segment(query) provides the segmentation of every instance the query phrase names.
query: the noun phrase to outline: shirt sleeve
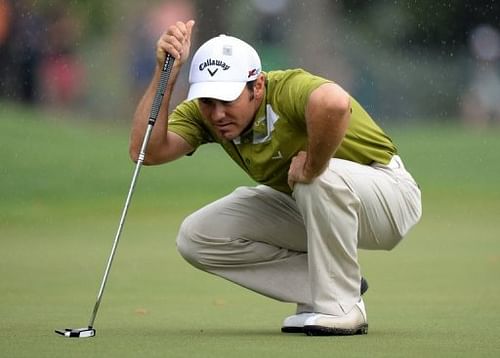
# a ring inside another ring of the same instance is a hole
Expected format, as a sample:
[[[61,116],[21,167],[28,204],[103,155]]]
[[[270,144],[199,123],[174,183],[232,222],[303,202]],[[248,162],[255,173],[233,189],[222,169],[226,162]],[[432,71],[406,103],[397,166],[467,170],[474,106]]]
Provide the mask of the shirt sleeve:
[[[201,145],[206,143],[213,142],[213,137],[203,121],[203,118],[195,99],[192,101],[185,101],[179,104],[169,116],[168,125],[168,131],[170,131],[177,134],[187,141],[195,149]]]
[[[277,87],[273,94],[276,97],[274,102],[280,104],[280,111],[296,125],[305,127],[305,111],[311,93],[320,86],[331,81],[311,74],[301,69],[300,69],[281,72],[283,73],[277,77]]]

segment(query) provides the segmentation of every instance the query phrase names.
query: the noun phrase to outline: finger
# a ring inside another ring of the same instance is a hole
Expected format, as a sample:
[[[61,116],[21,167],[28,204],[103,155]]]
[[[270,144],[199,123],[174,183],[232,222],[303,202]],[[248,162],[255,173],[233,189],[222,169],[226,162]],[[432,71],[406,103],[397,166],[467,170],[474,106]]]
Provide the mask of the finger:
[[[168,35],[172,37],[167,37],[167,41],[171,43],[175,48],[178,54],[179,58],[182,56],[184,51],[186,51],[186,46],[190,46],[191,29],[194,24],[189,23],[177,22],[175,25],[169,28]]]
[[[291,167],[288,172],[287,179],[288,186],[293,190],[294,184],[295,186],[296,179],[293,173],[293,171]]]
[[[182,52],[183,46],[181,42],[175,37],[171,35],[165,34],[165,35],[161,37],[157,44],[158,51],[166,52],[171,54],[174,58],[179,58]]]
[[[185,25],[181,22],[176,23],[178,24],[169,27],[166,33],[167,36],[170,36],[174,38],[180,43],[184,43],[185,39],[186,39],[187,31]]]
[[[194,20],[190,20],[185,23],[180,21],[176,22],[175,26],[182,32],[184,36],[189,37],[191,33],[193,27],[195,23],[195,21]]]
[[[179,28],[183,34],[182,42],[183,46],[182,50],[180,51],[182,57],[184,51],[189,51],[189,49],[191,45],[191,37],[192,29],[195,23],[194,20],[191,20],[185,23],[178,23]]]
[[[174,58],[178,58],[179,54],[177,50],[172,46],[168,44],[165,42],[158,42],[157,47],[157,58],[160,60],[164,60],[165,54],[168,53],[174,57]]]
[[[191,38],[192,30],[195,24],[195,21],[193,20],[191,20],[186,23],[187,33],[189,39]]]
[[[180,21],[176,22],[175,26],[181,35],[183,39],[184,38],[185,38],[188,32],[186,24],[183,22]]]

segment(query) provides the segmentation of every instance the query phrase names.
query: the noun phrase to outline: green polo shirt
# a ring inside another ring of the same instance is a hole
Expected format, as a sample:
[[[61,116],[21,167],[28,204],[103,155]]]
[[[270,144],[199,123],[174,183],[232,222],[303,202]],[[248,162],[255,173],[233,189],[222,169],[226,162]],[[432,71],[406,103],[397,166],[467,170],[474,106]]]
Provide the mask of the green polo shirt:
[[[170,116],[168,130],[179,135],[195,148],[206,143],[219,143],[232,159],[255,181],[286,193],[292,193],[286,181],[291,159],[301,150],[307,150],[307,134],[305,118],[305,109],[311,92],[322,84],[332,82],[299,69],[282,71],[273,71],[266,73],[266,97],[256,115],[252,129],[234,140],[229,141],[218,138],[211,124],[201,114],[197,100],[186,101],[177,106]],[[351,98],[352,114],[346,134],[334,157],[365,164],[378,163],[387,164],[396,152],[396,148],[389,138],[355,99]]]

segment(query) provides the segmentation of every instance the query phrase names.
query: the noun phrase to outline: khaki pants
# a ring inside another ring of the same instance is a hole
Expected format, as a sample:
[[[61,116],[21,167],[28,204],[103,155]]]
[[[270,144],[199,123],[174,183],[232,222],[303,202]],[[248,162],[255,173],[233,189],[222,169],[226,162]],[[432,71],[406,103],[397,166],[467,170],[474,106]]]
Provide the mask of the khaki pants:
[[[297,184],[291,197],[266,186],[240,187],[230,194],[206,206],[187,217],[181,226],[177,240],[177,247],[182,256],[195,267],[222,277],[261,294],[281,301],[298,303],[297,312],[313,312],[337,315],[348,313],[358,300],[361,276],[357,249],[392,250],[419,220],[421,215],[421,199],[420,190],[398,156],[394,156],[388,166],[377,164],[369,166],[339,159],[332,159],[327,170],[310,184]]]

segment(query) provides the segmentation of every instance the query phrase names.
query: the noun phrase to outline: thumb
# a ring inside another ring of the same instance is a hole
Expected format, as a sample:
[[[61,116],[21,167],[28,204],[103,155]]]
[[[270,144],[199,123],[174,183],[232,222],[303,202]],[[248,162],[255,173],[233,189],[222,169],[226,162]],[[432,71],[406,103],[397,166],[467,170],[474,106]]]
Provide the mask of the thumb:
[[[188,37],[191,37],[192,30],[193,26],[194,28],[195,22],[194,20],[190,20],[186,23],[187,33],[188,33]]]

